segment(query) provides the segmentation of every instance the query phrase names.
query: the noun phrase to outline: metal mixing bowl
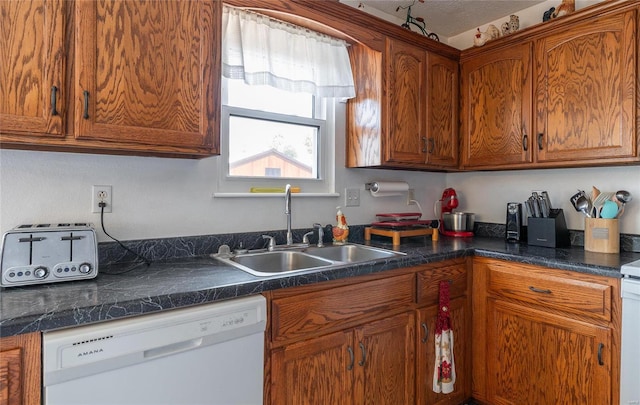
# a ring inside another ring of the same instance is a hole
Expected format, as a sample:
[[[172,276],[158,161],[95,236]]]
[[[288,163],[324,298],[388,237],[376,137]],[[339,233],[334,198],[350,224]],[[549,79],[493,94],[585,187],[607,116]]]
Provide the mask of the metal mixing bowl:
[[[444,213],[443,215],[444,229],[448,231],[473,231],[475,222],[475,214],[471,213],[457,212],[450,213]]]

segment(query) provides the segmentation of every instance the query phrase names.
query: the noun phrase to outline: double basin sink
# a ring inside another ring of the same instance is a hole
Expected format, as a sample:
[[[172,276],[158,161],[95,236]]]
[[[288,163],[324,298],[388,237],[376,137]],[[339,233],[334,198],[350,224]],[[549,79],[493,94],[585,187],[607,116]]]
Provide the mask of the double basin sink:
[[[335,245],[323,247],[309,247],[294,249],[267,251],[250,251],[246,253],[225,255],[221,254],[214,255],[214,258],[256,276],[268,276],[315,270],[326,269],[343,265],[359,263],[401,256],[405,253],[355,244],[347,244],[345,245]]]

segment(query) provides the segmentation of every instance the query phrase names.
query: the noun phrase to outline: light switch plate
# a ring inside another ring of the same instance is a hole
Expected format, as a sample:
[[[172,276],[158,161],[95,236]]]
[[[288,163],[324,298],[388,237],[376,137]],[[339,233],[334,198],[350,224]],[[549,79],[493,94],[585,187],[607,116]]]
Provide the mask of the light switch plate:
[[[360,190],[356,188],[346,188],[345,191],[345,206],[349,207],[360,206]]]

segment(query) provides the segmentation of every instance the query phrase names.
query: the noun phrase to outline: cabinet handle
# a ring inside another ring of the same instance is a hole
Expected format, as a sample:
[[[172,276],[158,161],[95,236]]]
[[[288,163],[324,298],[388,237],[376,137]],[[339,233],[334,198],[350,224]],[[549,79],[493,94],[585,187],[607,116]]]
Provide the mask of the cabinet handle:
[[[360,349],[362,353],[362,358],[360,362],[359,363],[358,362],[359,366],[364,366],[366,362],[366,354],[365,347],[361,341],[359,344]]]
[[[544,134],[543,133],[539,133],[538,136],[538,146],[539,150],[542,150],[543,148],[543,138]]]
[[[422,343],[426,343],[428,339],[428,328],[427,324],[423,322],[421,325],[422,328],[424,332],[424,337],[421,339]]]
[[[434,138],[430,137],[428,140],[428,153],[433,155],[435,147],[435,142]]]
[[[532,292],[546,294],[551,294],[552,292],[551,290],[547,289],[540,289],[533,286],[529,286],[529,288]]]
[[[89,112],[88,114],[89,106],[89,92],[85,90],[83,93],[84,95],[84,111],[83,118],[85,119],[89,119]]]
[[[523,125],[523,150],[526,151],[528,150],[528,137],[526,129],[526,126]]]
[[[56,86],[52,86],[51,91],[51,109],[52,107],[51,114],[52,116],[56,116],[58,115],[57,106],[57,93],[58,89]]]
[[[602,357],[602,353],[604,346],[603,342],[602,344],[601,342],[598,347],[598,364],[601,366],[605,365],[604,364]]]
[[[423,146],[422,151],[423,153],[427,153],[427,138],[423,136],[422,138],[421,136],[421,138],[423,142]]]
[[[353,350],[351,346],[347,346],[349,347],[347,348],[350,358],[350,362],[347,367],[347,370],[352,370],[354,365],[355,359]]]

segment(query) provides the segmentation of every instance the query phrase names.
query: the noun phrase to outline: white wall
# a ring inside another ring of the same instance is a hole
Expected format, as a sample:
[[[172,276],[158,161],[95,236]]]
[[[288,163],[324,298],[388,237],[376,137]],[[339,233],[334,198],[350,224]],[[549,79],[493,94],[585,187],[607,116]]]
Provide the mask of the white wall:
[[[528,28],[534,25],[542,23],[543,14],[552,7],[556,7],[562,2],[559,0],[549,0],[515,13],[519,17],[520,29]],[[473,39],[476,33],[476,29],[479,28],[484,32],[489,24],[494,24],[499,30],[503,23],[509,19],[509,15],[494,21],[487,22],[481,26],[455,36],[450,37],[445,40],[447,44],[461,50],[473,47]],[[576,10],[607,0],[576,0]]]
[[[216,186],[216,157],[199,160],[26,151],[0,150],[0,231],[4,232],[22,223],[92,222],[96,225],[100,241],[107,241],[100,228],[99,214],[91,214],[91,185],[113,185],[113,213],[105,215],[106,230],[113,236],[123,240],[281,229],[285,229],[284,198],[211,198]],[[375,220],[375,214],[382,212],[415,212],[416,206],[406,206],[406,197],[374,198],[364,190],[364,183],[376,180],[406,180],[415,191],[416,197],[430,219],[435,196],[439,196],[445,185],[445,174],[367,169],[344,169],[344,130],[336,138],[336,189],[342,197],[318,198],[297,198],[293,195],[293,228],[309,228],[315,221],[324,224],[335,223],[335,206],[344,206],[344,187],[355,187],[361,190],[361,207],[342,208],[347,220],[353,224],[366,224]],[[344,105],[340,104],[337,120],[337,128],[345,128]]]
[[[563,208],[568,228],[576,230],[584,230],[584,216],[576,211],[568,199],[580,189],[590,193],[593,185],[602,191],[615,191],[625,189],[632,193],[635,199],[625,207],[625,211],[620,221],[620,233],[640,234],[640,166],[621,167],[530,170],[491,172],[476,172],[448,174],[446,178],[447,185],[456,189],[460,197],[460,210],[476,213],[476,221],[498,223],[505,223],[506,207],[507,202],[524,202],[534,190],[548,190],[554,208]]]

